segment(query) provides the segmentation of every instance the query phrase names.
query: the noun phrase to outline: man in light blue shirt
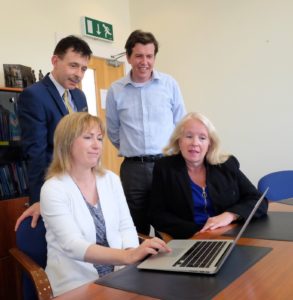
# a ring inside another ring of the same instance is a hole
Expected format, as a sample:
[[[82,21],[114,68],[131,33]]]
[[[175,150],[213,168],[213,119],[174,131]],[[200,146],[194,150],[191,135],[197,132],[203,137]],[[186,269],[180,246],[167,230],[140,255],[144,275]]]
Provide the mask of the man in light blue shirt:
[[[148,234],[150,229],[150,225],[147,216],[148,205],[150,194],[154,162],[162,156],[162,150],[166,145],[176,124],[186,113],[181,93],[177,82],[169,75],[153,70],[156,55],[158,51],[158,43],[152,33],[135,30],[129,37],[125,46],[128,63],[133,67],[127,76],[113,83],[108,91],[106,105],[107,134],[113,144],[125,158],[121,166],[120,175],[126,197],[132,217],[138,232]]]

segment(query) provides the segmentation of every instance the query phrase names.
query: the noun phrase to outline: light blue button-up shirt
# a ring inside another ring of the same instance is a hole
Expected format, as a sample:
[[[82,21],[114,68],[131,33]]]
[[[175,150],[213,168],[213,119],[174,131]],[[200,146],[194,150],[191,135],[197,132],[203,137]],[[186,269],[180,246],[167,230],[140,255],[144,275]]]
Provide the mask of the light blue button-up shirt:
[[[128,157],[146,155],[153,155],[162,153],[162,149],[166,146],[176,124],[186,113],[184,104],[180,89],[177,83],[171,76],[153,70],[152,79],[145,83],[136,83],[131,80],[130,74],[112,84],[107,94],[106,108],[107,133],[110,140],[119,151],[122,156]]]

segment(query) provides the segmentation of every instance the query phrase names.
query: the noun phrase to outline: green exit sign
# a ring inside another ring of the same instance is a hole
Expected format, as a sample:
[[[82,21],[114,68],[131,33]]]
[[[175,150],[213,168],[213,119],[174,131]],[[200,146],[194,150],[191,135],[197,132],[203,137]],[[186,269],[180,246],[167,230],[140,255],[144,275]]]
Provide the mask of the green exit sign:
[[[104,22],[87,17],[83,17],[83,21],[84,35],[91,37],[100,39],[111,42],[114,41],[113,29],[113,25]]]

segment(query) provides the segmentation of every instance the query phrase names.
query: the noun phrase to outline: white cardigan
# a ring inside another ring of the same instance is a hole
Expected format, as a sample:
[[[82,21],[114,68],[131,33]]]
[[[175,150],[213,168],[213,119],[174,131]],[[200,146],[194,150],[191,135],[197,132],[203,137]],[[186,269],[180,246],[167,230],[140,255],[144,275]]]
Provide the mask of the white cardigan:
[[[41,214],[45,222],[48,254],[46,272],[52,286],[54,296],[58,295],[89,282],[96,280],[98,278],[98,274],[92,263],[84,262],[85,252],[89,246],[96,243],[96,234],[94,222],[92,217],[80,191],[69,175],[65,175],[52,178],[46,181],[41,190]],[[132,221],[119,177],[110,171],[106,171],[105,176],[97,176],[96,180],[100,203],[103,214],[105,220],[107,240],[111,248],[126,248],[138,246],[138,239],[136,230]]]

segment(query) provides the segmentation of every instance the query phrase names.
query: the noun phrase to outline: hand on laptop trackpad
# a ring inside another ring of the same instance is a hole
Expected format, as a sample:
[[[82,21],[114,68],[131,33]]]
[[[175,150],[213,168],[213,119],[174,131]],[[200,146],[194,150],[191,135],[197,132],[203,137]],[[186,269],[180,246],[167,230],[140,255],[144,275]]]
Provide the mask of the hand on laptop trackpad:
[[[172,246],[172,251],[168,253],[164,252],[159,252],[158,255],[162,256],[160,255],[168,256],[169,258],[176,257],[181,254],[182,255],[186,249],[181,247],[179,248],[174,247],[174,249]]]

